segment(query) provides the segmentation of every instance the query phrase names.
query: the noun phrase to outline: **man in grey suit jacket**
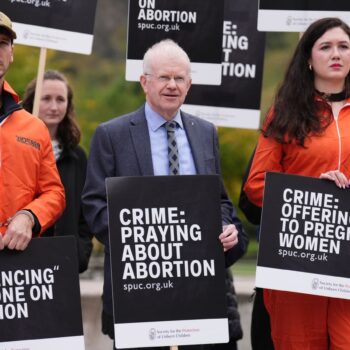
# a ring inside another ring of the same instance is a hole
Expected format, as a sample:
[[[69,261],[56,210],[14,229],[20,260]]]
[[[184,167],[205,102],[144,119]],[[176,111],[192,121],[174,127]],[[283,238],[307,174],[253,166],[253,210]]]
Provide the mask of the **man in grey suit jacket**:
[[[96,236],[105,246],[105,254],[102,327],[104,333],[113,338],[113,326],[111,284],[105,178],[120,176],[169,175],[167,134],[164,125],[167,121],[176,121],[175,134],[178,146],[180,175],[191,174],[220,174],[217,133],[215,127],[210,123],[179,110],[191,85],[190,62],[186,53],[173,40],[164,40],[150,47],[144,57],[144,72],[139,80],[146,96],[146,103],[139,110],[111,120],[98,126],[92,140],[88,165],[86,182],[82,197],[85,217]],[[221,195],[221,204],[223,231],[219,237],[225,253],[226,266],[229,266],[243,255],[246,249],[247,240],[239,220],[222,184]]]

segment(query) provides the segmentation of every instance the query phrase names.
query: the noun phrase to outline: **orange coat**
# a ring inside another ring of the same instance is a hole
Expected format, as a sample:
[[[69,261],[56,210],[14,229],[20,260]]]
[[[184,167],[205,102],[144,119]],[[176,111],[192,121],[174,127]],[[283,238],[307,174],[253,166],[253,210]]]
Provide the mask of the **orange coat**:
[[[314,177],[319,177],[321,173],[332,170],[340,170],[350,179],[350,97],[339,113],[338,120],[333,120],[321,136],[314,136],[308,137],[305,141],[305,149],[294,142],[290,144],[281,144],[272,138],[265,138],[262,134],[260,136],[251,169],[246,183],[244,189],[250,201],[261,207],[262,205],[265,175],[265,173],[270,171]],[[331,113],[330,110],[325,113]]]
[[[47,127],[40,119],[33,116],[24,110],[20,109],[11,113],[0,125],[0,196],[1,200],[0,209],[0,224],[3,224],[20,209],[30,209],[37,217],[41,225],[41,233],[53,224],[65,209],[65,199],[64,190],[56,167],[56,163],[53,155],[51,142]],[[18,97],[6,81],[4,84],[4,90],[12,95],[14,101],[18,103]],[[7,230],[3,225],[0,229],[2,234]]]
[[[264,302],[270,316],[271,332],[275,350],[336,349],[350,349],[350,301],[345,299],[329,298],[319,296],[264,289]],[[321,173],[333,170],[340,170],[350,179],[350,98],[340,111],[337,120],[334,119],[321,136],[309,136],[305,141],[305,149],[294,142],[290,144],[280,144],[272,138],[267,138],[260,136],[250,172],[244,189],[250,201],[257,205],[262,207],[265,173],[271,171],[315,177],[319,177]],[[326,108],[325,113],[332,113],[330,108]]]

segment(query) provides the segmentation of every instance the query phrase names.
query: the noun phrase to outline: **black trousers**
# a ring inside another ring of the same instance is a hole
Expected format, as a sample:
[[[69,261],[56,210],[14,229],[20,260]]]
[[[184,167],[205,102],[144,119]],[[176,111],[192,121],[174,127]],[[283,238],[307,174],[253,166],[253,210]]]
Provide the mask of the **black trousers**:
[[[265,307],[263,299],[263,289],[259,288],[256,288],[254,300],[253,305],[251,327],[251,340],[252,350],[273,350],[274,348],[271,336],[270,320],[269,315]]]

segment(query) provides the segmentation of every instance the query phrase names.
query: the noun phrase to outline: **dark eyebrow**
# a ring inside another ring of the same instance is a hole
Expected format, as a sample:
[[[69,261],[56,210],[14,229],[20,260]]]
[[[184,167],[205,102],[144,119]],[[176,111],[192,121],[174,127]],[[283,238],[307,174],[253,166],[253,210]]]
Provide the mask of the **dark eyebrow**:
[[[320,45],[325,44],[330,44],[333,42],[331,41],[324,41],[319,43]],[[350,37],[348,41],[346,40],[342,40],[337,43],[350,43]]]
[[[0,40],[1,42],[5,42],[11,44],[12,44],[12,40],[6,36],[1,36],[0,34]]]

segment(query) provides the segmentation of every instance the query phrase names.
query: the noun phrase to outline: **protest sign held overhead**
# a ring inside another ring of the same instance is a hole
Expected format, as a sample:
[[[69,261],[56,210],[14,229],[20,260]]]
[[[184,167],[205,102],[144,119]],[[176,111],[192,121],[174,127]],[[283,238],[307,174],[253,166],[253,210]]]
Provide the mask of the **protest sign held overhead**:
[[[266,288],[341,298],[350,299],[350,266],[348,262],[350,251],[350,212],[349,208],[350,194],[349,189],[339,189],[334,183],[330,181],[300,176],[275,173],[267,173],[266,178],[260,236],[257,271],[256,276],[256,286]]]
[[[84,341],[82,323],[76,244],[74,237],[66,237],[34,238],[25,251],[21,252],[4,249],[0,253],[0,343],[3,349],[21,349],[36,350],[40,349],[61,350],[84,350]]]
[[[258,23],[258,29],[262,31],[302,32],[304,32],[311,23],[323,17],[338,17],[350,25],[350,2],[342,0],[325,1],[315,0],[285,0],[281,1],[277,0],[259,0]]]
[[[107,178],[107,186],[114,313],[116,348],[124,348],[219,343],[228,341],[228,323],[226,311],[225,288],[225,267],[223,250],[218,238],[222,230],[220,203],[220,181],[218,176],[163,176]]]
[[[86,54],[90,54],[92,49],[94,23],[97,0],[1,0],[1,11],[10,17],[17,35],[16,43],[32,46],[70,52]]]
[[[222,29],[222,81],[221,86],[217,87],[203,86],[205,85],[192,86],[187,96],[183,110],[209,121],[218,126],[258,129],[260,119],[260,106],[263,66],[265,46],[265,34],[257,31],[257,0],[247,2],[243,0],[232,1],[225,0],[224,19]]]
[[[139,81],[140,76],[143,72],[142,63],[143,56],[147,49],[158,41],[169,38],[177,42],[186,52],[191,59],[192,79],[194,84],[202,84],[219,85],[221,81],[221,47],[222,25],[224,6],[224,0],[213,1],[209,0],[129,0],[128,35],[126,70],[126,80]]]

